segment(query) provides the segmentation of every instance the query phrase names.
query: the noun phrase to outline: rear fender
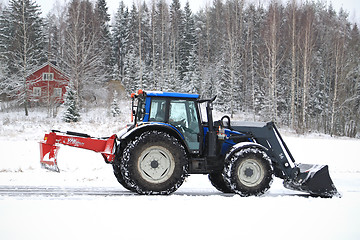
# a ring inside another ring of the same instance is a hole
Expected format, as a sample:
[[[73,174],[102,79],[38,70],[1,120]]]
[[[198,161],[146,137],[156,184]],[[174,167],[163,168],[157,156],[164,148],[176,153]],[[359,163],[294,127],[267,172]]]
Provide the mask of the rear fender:
[[[126,142],[133,139],[138,136],[147,131],[151,131],[156,130],[165,132],[175,137],[179,140],[181,144],[183,144],[187,152],[189,148],[188,147],[183,136],[180,131],[173,126],[165,123],[151,123],[153,122],[149,123],[143,124],[133,128],[126,133],[122,135],[120,139],[122,142]]]

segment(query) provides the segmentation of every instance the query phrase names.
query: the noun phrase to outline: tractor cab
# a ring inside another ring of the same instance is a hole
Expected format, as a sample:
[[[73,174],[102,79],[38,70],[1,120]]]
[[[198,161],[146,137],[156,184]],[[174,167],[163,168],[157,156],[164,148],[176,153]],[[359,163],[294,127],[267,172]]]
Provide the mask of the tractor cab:
[[[149,125],[149,124],[158,125],[174,130],[185,142],[190,152],[196,154],[200,153],[202,148],[201,137],[203,134],[201,123],[200,111],[198,107],[198,101],[199,95],[195,94],[188,94],[164,92],[146,91],[146,92],[139,90],[137,94],[132,94],[132,113],[135,115],[133,119],[134,121],[134,126]]]

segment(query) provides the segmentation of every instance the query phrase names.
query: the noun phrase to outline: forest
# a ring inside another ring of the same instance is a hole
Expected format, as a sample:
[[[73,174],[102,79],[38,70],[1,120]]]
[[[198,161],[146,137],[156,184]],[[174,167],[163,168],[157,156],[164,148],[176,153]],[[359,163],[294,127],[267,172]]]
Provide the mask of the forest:
[[[45,18],[41,17],[41,8],[33,0],[10,0],[8,5],[0,5],[0,101],[4,102],[16,96],[16,104],[7,106],[24,107],[26,115],[28,103],[25,78],[32,70],[48,61],[53,61],[70,76],[72,89],[75,94],[76,104],[81,108],[87,100],[87,94],[93,89],[101,89],[110,81],[119,81],[128,93],[140,89],[199,93],[203,98],[217,95],[216,106],[218,111],[231,115],[242,114],[253,120],[273,121],[280,125],[289,127],[299,133],[314,131],[337,136],[359,137],[360,131],[360,35],[358,25],[350,20],[345,10],[336,11],[321,1],[302,1],[290,0],[286,2],[273,0],[263,4],[245,0],[216,0],[194,13],[188,3],[183,7],[178,0],[149,0],[127,6],[121,1],[115,15],[111,17],[105,0],[73,0],[65,5],[58,4]]]

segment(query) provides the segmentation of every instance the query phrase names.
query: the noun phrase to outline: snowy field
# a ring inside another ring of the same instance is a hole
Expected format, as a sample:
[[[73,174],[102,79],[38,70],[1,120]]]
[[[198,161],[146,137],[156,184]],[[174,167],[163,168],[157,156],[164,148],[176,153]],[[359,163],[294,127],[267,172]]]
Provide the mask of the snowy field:
[[[0,195],[0,239],[136,239],[244,239],[248,238],[259,239],[360,239],[360,140],[344,138],[332,138],[322,135],[298,136],[289,132],[282,134],[297,162],[325,164],[329,165],[330,175],[343,197],[330,199],[312,198],[301,193],[285,189],[280,179],[275,179],[269,192],[263,196],[243,198],[236,195],[220,193],[211,186],[205,175],[191,175],[176,193],[169,196],[141,196],[130,193],[120,186],[113,175],[111,165],[105,164],[100,154],[84,150],[62,146],[58,155],[58,162],[62,173],[54,173],[40,168],[38,143],[46,132],[52,129],[69,130],[87,133],[93,136],[109,136],[119,131],[126,121],[125,116],[121,119],[108,117],[108,110],[97,109],[82,115],[83,119],[80,124],[68,124],[61,122],[60,118],[47,118],[46,114],[32,113],[26,119],[22,112],[0,113],[0,186],[25,187],[23,186],[95,189],[111,189],[111,194],[98,196],[69,194],[61,196],[26,195],[22,196]],[[123,115],[128,114],[129,109],[124,109]]]

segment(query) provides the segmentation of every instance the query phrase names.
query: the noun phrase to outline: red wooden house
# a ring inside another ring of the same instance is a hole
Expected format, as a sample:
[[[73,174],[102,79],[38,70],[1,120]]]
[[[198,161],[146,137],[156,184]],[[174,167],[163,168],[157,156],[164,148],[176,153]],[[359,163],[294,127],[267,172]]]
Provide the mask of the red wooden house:
[[[52,104],[58,104],[64,102],[64,95],[66,91],[66,87],[69,83],[70,79],[64,72],[57,68],[54,64],[50,63],[46,63],[29,75],[26,80],[27,82],[28,90],[29,102],[43,104],[43,103]]]

